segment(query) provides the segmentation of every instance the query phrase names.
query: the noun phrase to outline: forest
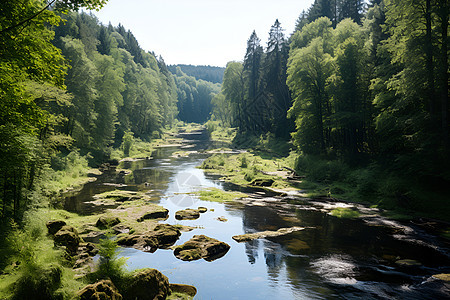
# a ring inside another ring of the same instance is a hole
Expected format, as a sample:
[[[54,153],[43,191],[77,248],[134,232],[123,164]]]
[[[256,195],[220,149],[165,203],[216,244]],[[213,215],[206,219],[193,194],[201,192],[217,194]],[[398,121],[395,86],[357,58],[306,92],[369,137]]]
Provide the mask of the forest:
[[[294,33],[288,38],[277,19],[270,29],[267,45],[263,45],[254,31],[248,39],[244,62],[230,62],[225,71],[221,93],[214,98],[213,117],[225,126],[237,127],[240,133],[257,135],[264,134],[291,140],[300,153],[296,168],[322,181],[342,182],[335,190],[357,190],[360,198],[391,207],[432,213],[448,206],[449,167],[448,70],[448,3],[444,1],[372,1],[366,6],[364,1],[317,1],[308,10],[301,13]],[[449,215],[445,208],[441,216]]]
[[[135,179],[136,190],[121,192],[109,198],[131,199],[139,195],[143,209],[156,209],[149,205],[152,182],[140,181],[138,171],[125,165],[139,160],[150,161],[156,148],[187,146],[164,159],[184,158],[193,153],[210,155],[198,168],[215,171],[234,184],[253,188],[274,184],[275,188],[285,188],[278,197],[285,197],[292,186],[313,198],[362,204],[372,209],[386,210],[399,219],[425,218],[446,224],[450,219],[449,191],[450,181],[449,59],[448,38],[449,13],[448,0],[315,0],[309,9],[300,13],[294,32],[287,33],[277,18],[268,30],[268,39],[264,44],[255,30],[250,33],[242,61],[229,61],[225,68],[182,64],[167,65],[161,55],[142,49],[133,33],[122,25],[102,24],[92,12],[107,5],[107,0],[25,0],[20,2],[5,0],[0,10],[0,257],[0,296],[6,299],[23,299],[39,293],[36,299],[71,299],[84,284],[110,278],[121,292],[128,291],[131,275],[123,271],[125,260],[117,259],[117,243],[108,230],[99,245],[100,257],[99,269],[79,281],[70,270],[77,259],[66,244],[65,255],[50,241],[44,218],[64,217],[71,224],[80,225],[87,221],[82,214],[74,216],[63,210],[62,196],[82,186],[114,165],[119,175],[129,178],[120,183],[123,187]],[[192,145],[184,145],[187,136],[204,130],[210,140],[224,146],[218,149],[188,150]],[[206,191],[196,191],[201,199],[217,197],[245,198],[241,191],[218,191],[213,188]],[[288,178],[271,180],[268,176],[282,172],[283,168],[290,171]],[[134,223],[130,234],[143,229]],[[300,242],[295,243],[301,250],[310,249]],[[105,227],[110,229],[113,219],[107,219]],[[449,226],[443,234],[448,241]],[[287,184],[293,178],[303,181]],[[148,217],[141,216],[139,224]],[[184,225],[176,224],[183,231]]]

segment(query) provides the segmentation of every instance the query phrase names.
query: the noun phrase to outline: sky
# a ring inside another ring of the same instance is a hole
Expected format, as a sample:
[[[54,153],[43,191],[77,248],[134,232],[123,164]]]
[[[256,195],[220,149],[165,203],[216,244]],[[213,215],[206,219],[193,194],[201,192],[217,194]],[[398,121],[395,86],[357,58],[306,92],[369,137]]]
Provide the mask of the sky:
[[[228,61],[242,61],[245,54],[247,41],[254,29],[261,40],[261,45],[265,47],[267,43],[268,33],[277,18],[285,30],[286,36],[290,36],[295,27],[295,23],[302,10],[307,10],[314,0],[149,0],[109,0],[102,10],[93,12],[103,24],[122,25],[133,33],[142,48],[147,51],[153,51],[157,55],[161,55],[167,64],[180,64],[207,65],[225,67]]]

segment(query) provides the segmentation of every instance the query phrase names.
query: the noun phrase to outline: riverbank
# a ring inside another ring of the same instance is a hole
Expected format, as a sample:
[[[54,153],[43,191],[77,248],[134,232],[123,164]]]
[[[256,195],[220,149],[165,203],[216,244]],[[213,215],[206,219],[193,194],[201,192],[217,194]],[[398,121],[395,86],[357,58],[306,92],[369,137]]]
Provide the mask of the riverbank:
[[[248,154],[226,153],[216,154],[206,160],[201,168],[208,172],[220,175],[224,180],[245,186],[255,186],[259,182],[266,182],[266,188],[288,193],[293,193],[305,198],[331,200],[362,205],[372,208],[378,208],[383,216],[397,220],[414,220],[425,223],[429,220],[439,223],[439,232],[443,237],[450,238],[450,206],[448,206],[448,193],[436,184],[423,182],[415,178],[405,178],[388,172],[380,165],[368,163],[362,163],[351,166],[343,161],[319,156],[306,156],[293,150],[294,148],[287,140],[277,139],[270,135],[257,137],[239,134],[234,130],[222,128],[213,122],[206,125],[212,138],[218,137],[220,141],[227,143],[228,147],[234,151],[244,151]],[[345,216],[353,214],[343,214]]]
[[[363,283],[368,280],[375,290],[382,288],[400,297],[406,292],[384,278],[401,273],[403,283],[408,282],[421,296],[428,292],[420,282],[431,280],[436,275],[448,273],[448,251],[440,239],[421,231],[418,225],[406,222],[397,222],[381,216],[381,209],[342,201],[328,197],[309,198],[300,187],[305,178],[291,170],[296,163],[293,155],[284,158],[264,152],[226,148],[215,149],[202,130],[181,133],[182,141],[156,147],[152,158],[143,157],[123,160],[118,167],[110,167],[93,183],[86,184],[81,192],[74,196],[68,210],[40,209],[30,216],[27,227],[12,236],[21,236],[15,244],[25,257],[33,257],[38,264],[31,267],[40,274],[58,274],[61,269],[62,278],[51,284],[52,294],[62,293],[65,287],[72,287],[64,293],[74,295],[83,289],[91,291],[95,286],[88,286],[108,273],[112,283],[119,293],[127,294],[126,286],[139,274],[142,267],[165,285],[164,274],[170,283],[176,282],[196,286],[199,298],[212,298],[216,295],[264,299],[278,297],[287,299],[310,298],[318,291],[323,298],[332,295],[344,295],[351,286],[341,287],[329,283],[327,271],[321,270],[320,266],[327,263],[333,279]],[[17,286],[15,282],[40,282],[40,278],[33,277],[23,281],[24,272],[29,269],[24,262],[17,264],[18,259],[14,259],[2,276],[1,286]],[[95,252],[100,253],[101,273],[96,273]],[[99,286],[115,291],[109,282],[100,281]],[[362,298],[369,295],[371,291],[353,291]],[[203,164],[217,166],[204,171],[197,167]],[[169,284],[169,288],[183,291],[187,287]],[[350,266],[347,273],[339,269],[340,265]],[[64,247],[72,254],[63,258]],[[386,275],[385,270],[394,270],[394,275]],[[159,269],[162,274],[150,270],[149,267]],[[439,289],[432,288],[431,293],[439,294]],[[53,243],[66,245],[53,248]],[[306,274],[310,280],[306,280],[300,274]],[[240,287],[230,291],[230,286]],[[405,262],[413,265],[405,267]],[[123,269],[126,258],[127,266]]]
[[[180,132],[189,132],[201,129],[201,126],[180,124],[175,128],[166,132],[159,138],[149,143],[134,141],[130,148],[129,156],[125,157],[123,149],[115,149],[110,161],[102,164],[97,168],[89,167],[88,157],[82,156],[77,152],[73,152],[66,156],[57,156],[58,161],[51,162],[59,166],[57,171],[48,169],[45,176],[39,183],[39,193],[35,193],[33,206],[25,213],[21,227],[3,224],[0,242],[0,252],[2,259],[0,266],[0,299],[72,299],[83,290],[95,294],[95,287],[88,286],[97,280],[120,276],[120,280],[111,284],[106,283],[98,287],[108,289],[112,295],[118,290],[123,290],[123,282],[135,277],[140,272],[128,272],[123,269],[115,258],[109,257],[112,249],[107,249],[98,242],[111,234],[120,236],[130,232],[136,235],[144,233],[150,228],[155,228],[160,220],[164,220],[165,208],[148,202],[152,199],[143,193],[118,191],[111,193],[98,194],[93,204],[101,208],[103,212],[87,215],[72,213],[62,209],[61,199],[68,194],[76,194],[86,183],[93,183],[105,173],[132,175],[131,170],[121,169],[115,166],[120,160],[124,163],[151,159],[151,153],[162,147],[175,147],[183,144],[183,137],[176,135]],[[183,285],[169,285],[166,277],[158,272],[153,272],[150,277],[145,275],[144,282],[158,278],[164,295],[168,299],[192,299],[195,288]],[[55,232],[50,233],[49,224],[65,224]],[[106,260],[115,268],[105,272],[101,262]],[[191,230],[188,226],[174,226],[174,231],[186,231]],[[93,256],[100,252],[100,264],[96,263]],[[124,299],[133,298],[124,291]],[[143,289],[152,290],[151,286]],[[166,227],[163,234],[168,231]]]

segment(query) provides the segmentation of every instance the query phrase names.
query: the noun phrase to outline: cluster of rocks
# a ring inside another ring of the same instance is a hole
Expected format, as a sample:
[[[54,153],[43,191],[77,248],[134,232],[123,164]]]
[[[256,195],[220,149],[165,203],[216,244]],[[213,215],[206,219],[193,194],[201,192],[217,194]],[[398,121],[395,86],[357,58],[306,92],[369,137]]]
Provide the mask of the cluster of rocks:
[[[48,221],[46,224],[49,233],[53,238],[55,245],[65,247],[67,254],[75,261],[73,268],[77,277],[81,277],[93,271],[95,266],[94,265],[93,257],[98,253],[98,250],[93,243],[85,243],[74,227],[67,225],[65,221],[59,220],[52,221]]]
[[[153,230],[140,234],[131,234],[118,238],[117,243],[123,246],[133,247],[139,250],[149,252],[153,252],[160,248],[167,248],[174,244],[178,239],[181,234],[180,230],[175,226],[167,224],[158,224]]]
[[[182,293],[192,297],[196,295],[197,291],[195,287],[189,285],[177,284],[170,284],[167,277],[157,270],[148,268],[140,271],[133,274],[128,283],[120,293],[111,280],[102,280],[92,284],[88,285],[78,292],[78,296],[80,300],[105,299],[119,300],[126,299],[133,299],[154,300],[165,299],[173,292]]]

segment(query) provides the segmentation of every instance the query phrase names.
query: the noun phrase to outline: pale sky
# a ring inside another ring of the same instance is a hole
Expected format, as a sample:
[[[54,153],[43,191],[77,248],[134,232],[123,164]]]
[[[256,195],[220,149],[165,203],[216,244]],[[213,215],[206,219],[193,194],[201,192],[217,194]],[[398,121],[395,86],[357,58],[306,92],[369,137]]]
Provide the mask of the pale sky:
[[[287,37],[293,32],[296,21],[302,10],[308,9],[314,0],[151,0],[109,0],[105,7],[97,12],[93,12],[105,26],[110,22],[115,26],[120,23],[134,34],[142,48],[147,51],[154,51],[157,55],[161,55],[167,64],[183,64],[225,66],[228,61],[242,61],[245,53],[247,41],[254,29],[261,40],[262,46],[266,47],[268,34],[270,28],[278,17]]]

